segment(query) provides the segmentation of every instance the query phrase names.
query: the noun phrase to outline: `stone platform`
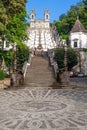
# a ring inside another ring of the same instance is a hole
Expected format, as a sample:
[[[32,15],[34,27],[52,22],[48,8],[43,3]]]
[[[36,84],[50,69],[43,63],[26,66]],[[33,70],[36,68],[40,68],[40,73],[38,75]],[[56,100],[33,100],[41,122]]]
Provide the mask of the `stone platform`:
[[[53,89],[55,90],[50,89],[46,90],[44,89],[32,89],[30,90],[27,88],[23,89],[13,90],[4,90],[0,91],[0,130],[87,130],[87,88],[67,89]]]

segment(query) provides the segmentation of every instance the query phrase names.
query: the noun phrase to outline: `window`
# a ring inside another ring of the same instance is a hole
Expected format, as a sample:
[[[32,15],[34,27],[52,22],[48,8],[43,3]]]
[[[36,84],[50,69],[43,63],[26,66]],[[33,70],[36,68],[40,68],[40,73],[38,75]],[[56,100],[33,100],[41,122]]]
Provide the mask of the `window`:
[[[46,19],[48,19],[48,15],[46,15]]]
[[[32,19],[34,19],[34,15],[32,15]]]
[[[73,46],[74,48],[78,48],[78,39],[74,39],[73,42]]]
[[[77,48],[77,41],[74,41],[74,47]]]
[[[74,45],[74,47],[77,47],[77,42],[75,40]]]

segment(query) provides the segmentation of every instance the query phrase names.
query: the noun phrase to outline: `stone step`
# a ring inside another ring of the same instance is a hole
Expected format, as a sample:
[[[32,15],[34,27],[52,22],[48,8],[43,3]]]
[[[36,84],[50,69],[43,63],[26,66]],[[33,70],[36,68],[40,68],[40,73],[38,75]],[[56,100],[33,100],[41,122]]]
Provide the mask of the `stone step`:
[[[26,86],[25,90],[26,89],[33,90],[48,90],[53,88],[51,87],[41,87],[43,86],[37,87],[32,87]]]
[[[34,57],[33,57],[31,66],[29,67],[31,68],[28,68],[25,80],[25,85],[30,88],[34,87],[38,88],[36,87],[44,87],[42,88],[46,87],[44,88],[48,87],[47,88],[52,86],[55,81],[54,77],[53,76],[52,69],[53,68],[49,67],[49,63],[47,59],[48,58],[44,58],[36,56]]]
[[[26,83],[25,82],[26,86],[31,87],[51,87],[53,85],[50,83],[37,83],[33,82],[35,83]]]

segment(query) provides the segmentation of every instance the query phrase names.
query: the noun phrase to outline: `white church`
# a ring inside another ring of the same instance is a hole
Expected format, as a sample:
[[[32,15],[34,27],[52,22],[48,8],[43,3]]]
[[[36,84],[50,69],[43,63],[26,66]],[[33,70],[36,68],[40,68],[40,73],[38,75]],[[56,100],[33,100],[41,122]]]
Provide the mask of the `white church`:
[[[42,20],[40,19],[36,20],[36,14],[34,9],[32,9],[30,13],[30,27],[28,29],[28,33],[29,39],[26,43],[29,48],[32,49],[36,48],[37,49],[44,49],[42,50],[47,51],[47,49],[52,49],[56,47],[57,45],[57,43],[55,39],[54,38],[51,27],[50,26],[50,14],[48,9],[45,10],[44,15],[44,19]]]
[[[82,24],[78,18],[77,19],[73,27],[70,32],[69,38],[71,47],[73,48],[77,48],[78,50],[78,48],[82,49],[83,48],[87,48],[87,31]]]
[[[87,52],[84,52],[83,49],[86,48],[87,50],[87,31],[82,24],[78,18],[77,19],[75,23],[70,32],[69,38],[70,42],[71,49],[72,48],[74,48],[78,53],[80,60],[79,58],[80,61],[76,67],[74,67],[77,71],[81,71],[85,73],[86,76],[87,74]],[[81,66],[80,68],[78,67]]]

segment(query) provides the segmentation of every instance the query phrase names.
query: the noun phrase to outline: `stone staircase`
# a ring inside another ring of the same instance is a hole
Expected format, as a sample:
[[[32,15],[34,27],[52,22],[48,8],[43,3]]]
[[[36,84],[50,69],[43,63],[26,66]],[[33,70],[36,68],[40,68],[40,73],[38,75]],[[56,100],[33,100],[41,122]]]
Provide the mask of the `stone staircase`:
[[[55,41],[53,36],[52,35],[52,31],[50,29],[46,30],[47,29],[42,29],[41,31],[37,29],[38,30],[29,29],[29,39],[26,43],[26,44],[30,49],[34,48],[38,48],[39,44],[41,44],[43,48],[44,51],[47,51],[48,47],[50,49],[55,48],[57,44],[56,45],[56,41]]]
[[[51,88],[52,88],[54,83],[56,82],[53,75],[52,69],[53,68],[49,67],[48,59],[40,56],[35,56],[32,58],[32,62],[31,65],[28,69],[26,75],[25,82],[25,86],[31,88],[48,88],[46,89]]]

